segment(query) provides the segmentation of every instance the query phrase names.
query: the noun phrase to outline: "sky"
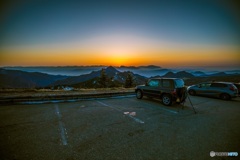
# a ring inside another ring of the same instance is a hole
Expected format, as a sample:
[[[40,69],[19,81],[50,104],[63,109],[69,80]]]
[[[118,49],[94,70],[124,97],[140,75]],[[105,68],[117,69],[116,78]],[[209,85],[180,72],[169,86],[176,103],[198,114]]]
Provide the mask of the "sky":
[[[0,10],[0,66],[53,66],[112,65],[116,66],[127,65],[156,65],[166,67],[207,66],[235,67],[240,67],[240,6],[237,1],[227,0],[206,0],[160,1],[144,1],[140,0],[130,1],[119,1],[115,0],[103,1],[100,0],[96,1],[51,0],[53,1],[37,0],[33,1],[9,0],[2,4]]]

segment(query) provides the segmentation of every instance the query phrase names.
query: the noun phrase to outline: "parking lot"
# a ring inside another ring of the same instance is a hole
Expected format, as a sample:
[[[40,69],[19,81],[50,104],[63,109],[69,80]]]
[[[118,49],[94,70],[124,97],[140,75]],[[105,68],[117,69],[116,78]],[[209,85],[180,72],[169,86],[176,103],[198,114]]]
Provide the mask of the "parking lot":
[[[36,104],[28,104],[8,105],[0,106],[0,159],[64,159],[68,160],[77,159],[157,159],[171,159],[175,160],[198,159],[231,159],[234,157],[209,157],[210,151],[221,152],[229,152],[231,151],[240,153],[240,97],[231,101],[195,96],[190,98],[198,114],[194,114],[188,99],[183,110],[182,106],[175,104],[169,107],[163,106],[159,100],[146,98],[139,100],[132,96],[125,97],[88,99],[75,102]]]

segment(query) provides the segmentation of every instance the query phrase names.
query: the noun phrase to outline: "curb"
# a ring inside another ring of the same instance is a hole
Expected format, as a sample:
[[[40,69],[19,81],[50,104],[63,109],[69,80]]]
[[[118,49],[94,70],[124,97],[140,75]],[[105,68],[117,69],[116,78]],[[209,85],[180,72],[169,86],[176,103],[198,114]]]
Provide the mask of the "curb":
[[[60,95],[48,96],[34,97],[28,96],[24,97],[8,98],[1,98],[0,100],[0,104],[17,104],[21,103],[30,104],[33,102],[37,102],[41,103],[41,101],[43,101],[47,103],[49,100],[49,102],[52,101],[67,102],[80,100],[94,98],[104,98],[122,96],[126,96],[133,95],[136,93],[134,92],[117,92],[113,93],[104,93],[88,94],[70,95]]]

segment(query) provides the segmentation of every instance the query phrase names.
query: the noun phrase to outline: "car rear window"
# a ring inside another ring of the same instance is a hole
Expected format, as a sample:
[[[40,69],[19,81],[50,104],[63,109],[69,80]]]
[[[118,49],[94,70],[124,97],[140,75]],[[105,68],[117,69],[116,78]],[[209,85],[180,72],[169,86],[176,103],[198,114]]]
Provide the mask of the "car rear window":
[[[168,88],[172,87],[172,80],[163,79],[162,82],[162,87],[164,87]]]
[[[203,83],[198,85],[201,87],[204,88],[209,88],[211,85],[211,83]]]
[[[175,86],[176,88],[180,88],[184,87],[184,81],[181,79],[176,79],[175,82]]]
[[[233,84],[238,88],[240,88],[240,84],[235,84],[237,83]]]

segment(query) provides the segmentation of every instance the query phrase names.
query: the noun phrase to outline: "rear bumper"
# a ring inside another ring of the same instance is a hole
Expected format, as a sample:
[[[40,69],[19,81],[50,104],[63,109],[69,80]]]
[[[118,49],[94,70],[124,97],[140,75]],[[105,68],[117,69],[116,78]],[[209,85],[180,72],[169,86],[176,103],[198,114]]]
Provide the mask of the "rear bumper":
[[[230,94],[231,98],[236,98],[240,95],[237,93],[232,94],[231,95]]]

